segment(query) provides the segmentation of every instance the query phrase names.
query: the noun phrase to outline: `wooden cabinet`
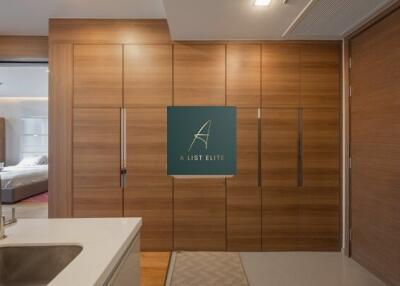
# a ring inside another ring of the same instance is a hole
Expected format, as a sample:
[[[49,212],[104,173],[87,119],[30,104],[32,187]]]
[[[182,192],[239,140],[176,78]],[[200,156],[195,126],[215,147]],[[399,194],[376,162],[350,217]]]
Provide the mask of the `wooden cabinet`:
[[[232,178],[227,178],[227,251],[261,251],[261,189],[259,185],[258,170],[258,110],[255,108],[246,109],[240,107],[237,111],[237,174]]]
[[[301,201],[300,216],[300,220],[301,230],[299,242],[302,249],[309,250],[340,250],[340,156],[340,144],[339,111],[335,109],[303,109],[303,130],[304,176]]]
[[[73,83],[74,87],[73,105],[76,107],[96,107],[100,108],[109,107],[122,107],[122,86],[123,82],[122,75],[123,57],[122,52],[123,48],[122,45],[74,45],[74,72],[73,70],[74,79]]]
[[[225,105],[225,45],[219,44],[176,44],[174,47],[174,105]]]
[[[340,62],[341,60],[340,45],[336,43],[332,44],[305,44],[301,46],[301,105],[305,108],[339,108],[341,91],[340,90]]]
[[[73,110],[73,217],[105,217],[122,216],[122,190],[120,184],[120,109],[82,109],[78,108]]]
[[[174,249],[179,250],[195,250],[222,251],[226,250],[226,215],[225,202],[226,198],[225,179],[174,179]]]
[[[142,249],[155,251],[186,250],[219,250],[242,251],[277,250],[335,250],[339,248],[340,223],[339,218],[339,158],[340,46],[336,44],[273,43],[221,44],[216,43],[136,44],[89,44],[69,43],[63,52],[63,69],[51,75],[53,86],[62,77],[61,89],[69,94],[65,97],[64,128],[57,136],[67,142],[63,155],[67,161],[57,178],[64,176],[65,197],[72,186],[72,214],[76,217],[137,216],[143,217]],[[237,105],[237,174],[234,178],[174,179],[166,175],[166,105],[183,106],[207,105],[212,106]],[[126,152],[121,146],[121,127],[120,108],[126,108]],[[125,153],[127,160],[126,187],[121,187],[120,177],[121,157]],[[260,121],[257,114],[259,106],[261,111]],[[67,171],[72,169],[72,181]],[[58,149],[52,144],[54,153]]]
[[[49,218],[63,218],[72,216],[73,199],[72,190],[72,158],[73,154],[72,139],[73,111],[72,103],[73,89],[73,45],[69,43],[50,44],[49,61],[49,110],[48,112],[49,120],[48,124],[49,128],[48,155],[49,153],[48,183],[49,197]]]
[[[5,127],[5,120],[4,118],[0,118],[0,162],[6,163],[5,162],[5,154],[6,146]]]
[[[298,171],[299,125],[299,113],[298,109],[262,109],[261,116],[261,138],[262,146],[261,144],[262,187],[298,187]]]
[[[300,48],[294,45],[264,44],[262,47],[262,107],[292,107],[297,108],[300,104]]]
[[[124,192],[124,216],[142,217],[143,221],[143,225],[141,233],[141,245],[143,250],[161,251],[167,251],[172,250],[172,217],[173,213],[172,204],[172,178],[166,175],[166,110],[162,108],[133,108],[127,110],[126,128],[127,130],[126,140],[127,148],[127,180]]]
[[[299,148],[298,144],[299,140],[299,109],[262,109],[261,119],[262,125],[261,133],[262,135],[261,156],[262,176],[262,245],[264,251],[279,250],[297,250],[298,244],[298,235],[300,207],[299,204],[300,197],[298,185],[299,185]]]
[[[160,107],[172,105],[172,45],[124,45],[124,107]]]
[[[334,109],[262,109],[262,162],[263,245],[263,250],[340,250],[340,216],[339,212],[340,200],[339,186],[340,180],[340,158],[339,111]]]
[[[227,97],[227,105],[242,107],[260,107],[261,79],[261,45],[257,44],[227,44],[227,64],[226,78],[227,90],[226,89]]]

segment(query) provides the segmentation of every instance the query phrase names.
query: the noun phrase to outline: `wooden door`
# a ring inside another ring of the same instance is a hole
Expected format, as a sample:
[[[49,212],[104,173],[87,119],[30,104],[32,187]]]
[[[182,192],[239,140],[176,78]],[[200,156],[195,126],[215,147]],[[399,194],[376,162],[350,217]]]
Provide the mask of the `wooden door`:
[[[163,107],[172,105],[172,56],[172,45],[124,45],[124,107]]]
[[[174,105],[225,105],[225,45],[219,44],[176,44],[174,47]]]
[[[174,249],[179,250],[194,250],[217,251],[222,251],[226,250],[226,215],[225,202],[226,198],[225,191],[225,179],[174,179]]]
[[[122,82],[123,84],[122,69],[123,64],[122,45],[74,45],[74,79],[73,83],[74,89],[73,103],[74,107],[98,107],[96,108],[112,107],[117,108],[122,107]]]
[[[300,47],[293,45],[264,44],[262,47],[262,107],[299,107],[300,101]]]
[[[261,79],[261,46],[258,44],[228,44],[227,47],[226,57],[227,65],[226,69],[227,101],[227,105],[242,107],[260,107]]]
[[[400,49],[400,9],[398,9],[351,40],[351,47],[352,67],[350,76],[352,89],[351,106],[351,156],[352,160],[351,177],[351,253],[352,258],[384,280],[389,285],[400,285],[400,127]]]
[[[301,232],[299,236],[300,247],[305,250],[330,250],[335,251],[340,250],[340,144],[339,111],[335,109],[304,109],[302,113],[303,123],[303,138],[302,142],[303,148],[303,182],[300,213],[300,218]]]
[[[339,43],[335,43],[331,44],[305,44],[301,46],[301,105],[305,108],[339,108],[341,90],[340,77],[341,47]]]
[[[262,186],[262,248],[267,251],[276,250],[294,250],[298,249],[299,217],[300,212],[299,205],[299,170],[298,168],[299,160],[298,156],[299,152],[299,113],[298,109],[262,109],[261,120],[262,125],[261,134],[262,142],[261,146]]]
[[[128,108],[127,113],[126,125],[127,131],[126,139],[127,149],[127,179],[124,196],[124,212],[125,216],[143,217],[143,225],[141,233],[141,245],[143,250],[164,251],[172,250],[172,179],[166,175],[166,110],[162,108]]]
[[[261,251],[261,191],[258,172],[259,163],[258,158],[258,109],[254,108],[244,109],[246,108],[237,108],[237,174],[232,178],[227,178],[227,251]]]
[[[122,189],[120,183],[120,148],[121,144],[120,137],[120,109],[86,109],[76,108],[73,112],[73,217],[120,217],[123,215],[122,206]]]

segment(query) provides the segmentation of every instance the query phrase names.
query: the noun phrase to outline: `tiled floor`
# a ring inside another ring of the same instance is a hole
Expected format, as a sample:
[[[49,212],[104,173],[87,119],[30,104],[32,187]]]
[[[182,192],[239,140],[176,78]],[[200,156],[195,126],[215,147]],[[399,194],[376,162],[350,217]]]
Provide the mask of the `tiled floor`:
[[[354,261],[344,256],[340,253],[329,252],[253,252],[251,253],[241,253],[242,261],[250,286],[364,286],[385,286],[386,284],[381,281],[376,277]],[[163,284],[168,265],[169,253],[142,253],[142,284],[150,286],[164,285]],[[11,208],[16,206],[16,212],[17,218],[45,218],[48,216],[47,203],[24,202],[13,205],[3,205],[3,213],[7,218],[11,216]]]
[[[384,286],[385,284],[353,260],[348,258],[340,253],[316,252],[258,252],[254,253],[241,253],[242,261],[249,281],[251,286],[348,286]]]

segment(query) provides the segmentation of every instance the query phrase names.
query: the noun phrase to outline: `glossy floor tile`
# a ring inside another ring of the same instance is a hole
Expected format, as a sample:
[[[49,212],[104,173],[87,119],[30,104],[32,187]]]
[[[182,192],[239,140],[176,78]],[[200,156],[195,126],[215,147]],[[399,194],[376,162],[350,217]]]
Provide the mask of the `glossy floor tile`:
[[[248,278],[250,286],[384,286],[385,284],[372,274],[353,260],[348,258],[340,253],[329,252],[257,252],[253,253],[241,253],[242,262]]]

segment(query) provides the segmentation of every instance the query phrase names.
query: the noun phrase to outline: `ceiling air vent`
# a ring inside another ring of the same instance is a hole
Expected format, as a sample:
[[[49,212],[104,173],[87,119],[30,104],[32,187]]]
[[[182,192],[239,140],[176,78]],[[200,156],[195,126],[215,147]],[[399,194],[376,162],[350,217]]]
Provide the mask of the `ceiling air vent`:
[[[378,11],[394,2],[391,0],[311,0],[306,7],[287,29],[282,36],[290,38],[300,38],[305,36],[318,37],[340,37]]]

